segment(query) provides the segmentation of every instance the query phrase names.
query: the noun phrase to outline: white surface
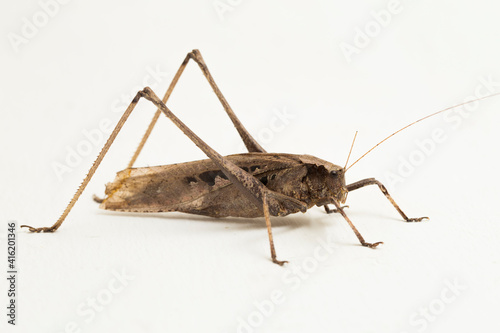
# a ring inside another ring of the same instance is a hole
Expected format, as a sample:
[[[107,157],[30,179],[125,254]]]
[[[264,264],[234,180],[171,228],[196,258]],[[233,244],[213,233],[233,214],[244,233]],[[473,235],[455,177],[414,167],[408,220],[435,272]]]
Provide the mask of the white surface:
[[[126,165],[155,109],[142,102],[63,226],[55,234],[32,234],[19,230],[18,327],[9,327],[2,311],[2,326],[13,332],[63,332],[75,324],[78,332],[237,332],[242,320],[258,326],[240,332],[444,332],[497,331],[500,306],[498,159],[500,97],[483,101],[454,127],[441,116],[416,125],[384,144],[346,174],[349,182],[373,176],[385,183],[408,216],[431,216],[429,223],[405,224],[376,187],[350,193],[348,214],[368,241],[385,241],[377,251],[361,247],[345,221],[338,215],[327,215],[318,207],[305,214],[273,219],[277,256],[292,263],[283,268],[270,263],[266,227],[262,220],[202,218],[183,214],[118,214],[99,210],[90,196],[103,193],[105,183]],[[458,103],[481,87],[481,76],[500,83],[500,26],[498,1],[401,1],[401,11],[348,62],[338,45],[352,42],[357,30],[375,22],[370,12],[385,9],[390,1],[219,1],[234,5],[220,17],[214,7],[215,1],[121,1],[117,2],[73,1],[66,4],[16,53],[8,40],[9,33],[21,34],[24,16],[29,20],[42,9],[36,0],[20,2],[4,2],[1,11],[2,40],[0,137],[2,162],[0,168],[1,234],[5,237],[7,219],[37,226],[50,226],[63,210],[100,149],[101,143],[59,179],[53,169],[54,162],[63,163],[68,152],[86,140],[82,132],[96,129],[104,118],[115,124],[124,108],[132,96],[152,69],[168,73],[148,83],[161,96],[188,50],[199,48],[223,93],[242,121],[268,151],[312,154],[343,166],[355,130],[360,130],[352,157],[358,157],[385,136],[424,115]],[[190,63],[169,103],[172,110],[221,154],[241,152],[238,137],[197,67]],[[171,124],[162,119],[136,165],[166,164],[204,158],[203,154]],[[388,171],[397,174],[402,160],[419,153],[416,141],[427,140],[437,128],[447,137],[413,171],[396,184],[389,182]],[[278,293],[281,303],[259,315],[257,304],[265,304]],[[294,115],[286,124],[274,120],[276,110]],[[98,311],[90,310],[89,299],[98,298],[107,303]],[[120,285],[114,276],[123,270],[134,278]],[[320,248],[321,240],[334,242],[330,253]],[[1,281],[2,304],[6,303],[6,280]],[[294,266],[305,266],[311,273],[294,273]],[[428,320],[418,312],[430,307]],[[453,282],[467,289],[449,290]]]

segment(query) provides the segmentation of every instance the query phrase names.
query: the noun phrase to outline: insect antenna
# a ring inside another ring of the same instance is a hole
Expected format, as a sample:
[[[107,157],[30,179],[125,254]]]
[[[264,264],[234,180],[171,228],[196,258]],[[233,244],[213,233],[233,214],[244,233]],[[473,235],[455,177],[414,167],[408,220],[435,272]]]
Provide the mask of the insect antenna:
[[[495,96],[500,95],[500,91],[496,93],[481,97],[461,103],[441,110],[433,113],[417,120],[407,125],[388,136],[371,148],[348,167],[344,170],[346,171],[358,162],[377,147],[381,144],[386,141],[393,136],[407,128],[419,122],[436,115],[451,109],[458,107],[474,102],[480,101],[480,100]]]
[[[358,131],[356,131],[350,148],[347,159],[345,164],[344,169],[346,168],[349,161],[349,159],[351,155],[354,144],[358,133]]]

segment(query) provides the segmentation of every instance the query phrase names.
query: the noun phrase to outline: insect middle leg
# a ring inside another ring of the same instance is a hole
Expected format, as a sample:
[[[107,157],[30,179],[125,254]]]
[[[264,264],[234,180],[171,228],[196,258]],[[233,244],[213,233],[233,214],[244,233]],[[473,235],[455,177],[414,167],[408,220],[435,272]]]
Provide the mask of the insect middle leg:
[[[269,238],[270,246],[272,261],[277,264],[281,266],[285,263],[288,263],[288,261],[283,261],[277,260],[274,244],[272,232],[270,216],[269,212],[269,208],[267,199],[267,195],[264,194],[263,199],[263,209]]]
[[[386,188],[382,183],[377,180],[373,178],[369,178],[367,179],[361,180],[357,182],[347,185],[347,190],[350,192],[364,187],[370,185],[377,185],[382,192],[395,208],[403,218],[407,222],[417,222],[421,221],[425,219],[429,219],[428,217],[410,218],[403,212],[388,192]]]

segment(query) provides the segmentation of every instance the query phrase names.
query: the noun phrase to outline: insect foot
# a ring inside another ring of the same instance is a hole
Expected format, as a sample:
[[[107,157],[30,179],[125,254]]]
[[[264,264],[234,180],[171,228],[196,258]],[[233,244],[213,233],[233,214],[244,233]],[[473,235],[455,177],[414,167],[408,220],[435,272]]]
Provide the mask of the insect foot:
[[[327,214],[338,213],[341,211],[338,209],[331,209],[327,206],[329,205],[325,205],[324,207]],[[341,209],[348,208],[350,207],[347,205],[344,206],[342,206]]]
[[[422,217],[418,218],[408,218],[407,217],[406,222],[420,222],[424,220],[429,220],[429,217]]]
[[[384,243],[383,242],[369,243],[364,242],[363,244],[362,242],[362,246],[368,247],[371,248],[375,248],[379,245]]]
[[[56,230],[52,227],[44,227],[36,228],[26,225],[21,225],[21,228],[25,227],[29,229],[30,232],[37,232],[35,233],[44,232],[53,232]]]

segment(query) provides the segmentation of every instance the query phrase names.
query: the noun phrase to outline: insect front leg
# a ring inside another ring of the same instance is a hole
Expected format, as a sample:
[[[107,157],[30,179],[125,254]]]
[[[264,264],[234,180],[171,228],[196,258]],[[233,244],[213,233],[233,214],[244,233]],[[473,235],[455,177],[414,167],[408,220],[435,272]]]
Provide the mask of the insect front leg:
[[[347,190],[350,192],[364,187],[370,185],[377,185],[382,192],[395,208],[403,218],[407,222],[417,222],[421,221],[425,219],[429,219],[428,217],[410,218],[404,213],[393,199],[388,192],[386,188],[382,183],[377,180],[373,178],[361,180],[360,181],[347,185]]]
[[[334,198],[332,200],[334,205],[335,205],[337,210],[344,218],[348,223],[354,232],[360,242],[362,246],[373,248],[375,248],[379,245],[384,243],[383,242],[369,243],[366,242],[360,233],[357,229],[353,224],[349,218],[345,213],[339,202]]]

